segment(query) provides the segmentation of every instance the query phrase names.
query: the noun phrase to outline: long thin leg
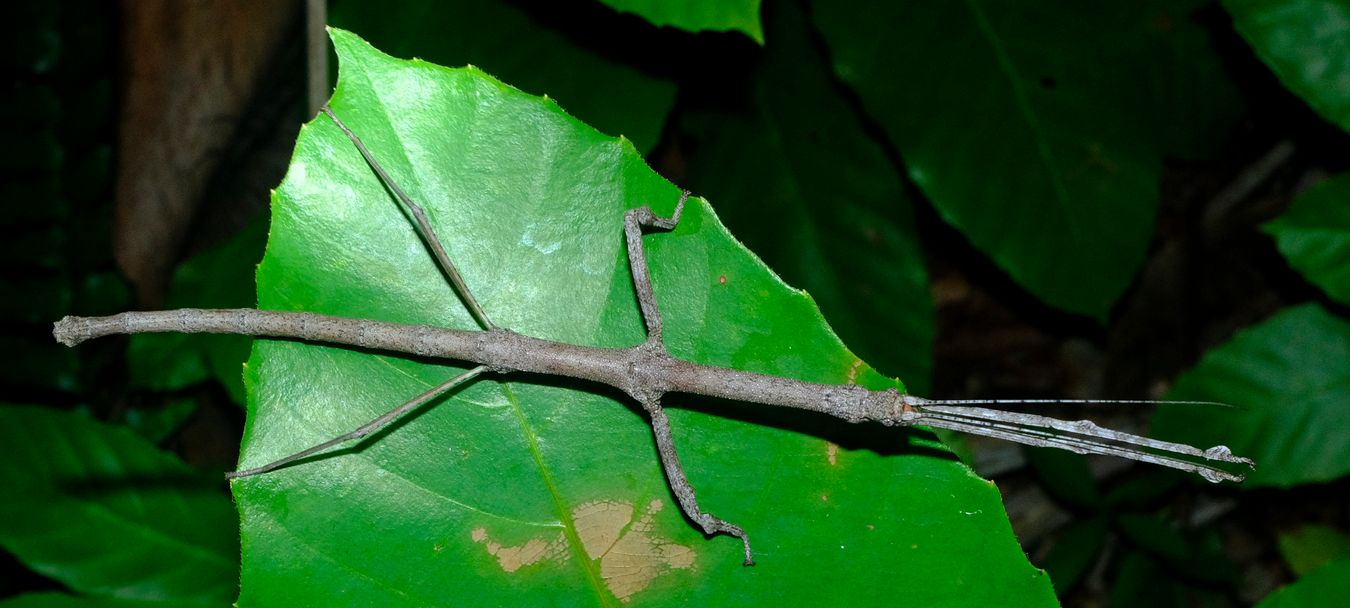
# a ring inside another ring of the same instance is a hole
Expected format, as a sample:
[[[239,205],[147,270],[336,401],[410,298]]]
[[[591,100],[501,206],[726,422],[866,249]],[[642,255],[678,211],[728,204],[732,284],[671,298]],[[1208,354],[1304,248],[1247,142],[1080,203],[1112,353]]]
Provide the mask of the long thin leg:
[[[747,535],[742,528],[701,510],[692,487],[685,476],[676,451],[668,417],[657,401],[643,404],[650,416],[658,450],[669,485],[685,514],[702,528],[706,534],[726,533],[742,540],[744,548],[744,565],[750,566],[754,565],[753,555]]]
[[[240,478],[265,473],[271,471],[348,441],[362,438],[388,425],[410,411],[445,393],[457,386],[472,379],[487,370],[487,366],[478,366],[458,375],[362,425],[355,430],[261,466],[225,474],[226,479]]]
[[[628,255],[636,292],[646,326],[649,342],[660,343],[662,336],[662,321],[658,306],[654,296],[642,241],[642,227],[650,227],[671,231],[678,223],[685,203],[690,194],[687,190],[682,193],[675,210],[669,218],[658,217],[648,206],[630,210],[625,215],[625,233]]]
[[[442,270],[452,284],[457,294],[468,308],[471,314],[484,330],[491,330],[495,327],[470,291],[467,285],[447,254],[429,222],[423,209],[412,200],[395,182],[382,167],[357,135],[344,124],[328,106],[324,105],[320,110],[331,118],[358,150],[383,183],[395,196],[412,221],[415,229],[425,244],[432,252]]]
[[[742,528],[705,512],[700,509],[694,491],[683,470],[676,451],[668,417],[656,398],[643,401],[643,406],[649,414],[659,454],[668,483],[684,513],[708,534],[725,533],[742,539],[744,550],[744,564],[748,566],[755,564],[747,535]],[[628,255],[636,292],[648,333],[647,345],[662,348],[662,320],[651,283],[642,240],[642,227],[650,227],[665,230],[672,230],[678,223],[690,192],[684,190],[671,217],[659,217],[647,206],[630,210],[625,215],[625,233]]]

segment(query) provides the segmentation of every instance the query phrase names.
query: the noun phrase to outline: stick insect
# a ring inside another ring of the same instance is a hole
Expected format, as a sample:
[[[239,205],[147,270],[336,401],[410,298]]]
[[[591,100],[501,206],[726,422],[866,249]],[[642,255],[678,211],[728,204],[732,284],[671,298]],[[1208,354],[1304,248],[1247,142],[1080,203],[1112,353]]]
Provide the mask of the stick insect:
[[[222,333],[323,342],[470,362],[477,365],[351,431],[266,464],[225,474],[232,479],[264,474],[376,432],[441,395],[484,374],[522,372],[552,374],[615,386],[636,400],[647,413],[668,485],[685,515],[707,535],[727,534],[742,541],[745,565],[754,565],[754,555],[745,529],[702,510],[681,465],[662,398],[666,393],[687,393],[825,413],[853,423],[876,422],[888,426],[925,425],[1037,446],[1121,457],[1195,473],[1210,481],[1241,481],[1243,476],[1221,469],[1213,463],[1254,464],[1223,445],[1202,449],[1107,429],[1086,420],[1069,421],[998,408],[1010,404],[1047,403],[1153,403],[1145,401],[1046,400],[928,400],[891,389],[876,392],[856,385],[828,385],[695,363],[671,356],[664,345],[662,315],[655,298],[643,245],[643,229],[669,231],[677,226],[690,192],[684,190],[671,216],[662,218],[645,205],[625,213],[623,229],[633,283],[647,335],[646,341],[628,348],[586,347],[528,337],[495,325],[476,299],[444,248],[422,208],[397,185],[361,140],[327,105],[321,110],[347,137],[394,198],[481,329],[470,331],[305,313],[239,309],[189,309],[149,312],[128,312],[105,317],[66,317],[54,325],[54,337],[68,346],[105,335],[150,332]]]

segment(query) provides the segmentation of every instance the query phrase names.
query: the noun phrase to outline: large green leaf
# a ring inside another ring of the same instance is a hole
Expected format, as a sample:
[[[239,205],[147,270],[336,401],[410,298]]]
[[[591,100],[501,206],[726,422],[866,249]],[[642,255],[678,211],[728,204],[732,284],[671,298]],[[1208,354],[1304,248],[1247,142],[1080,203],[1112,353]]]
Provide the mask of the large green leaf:
[[[1223,4],[1233,16],[1234,26],[1285,85],[1325,118],[1350,132],[1350,0],[1224,0]]]
[[[1048,604],[1054,600],[1045,576],[1027,563],[1012,535],[996,490],[919,435],[750,406],[671,395],[667,400],[685,467],[705,509],[748,528],[760,565],[742,568],[740,543],[728,537],[705,538],[682,517],[666,486],[644,415],[619,393],[589,385],[525,376],[482,380],[354,449],[232,484],[242,518],[243,556],[241,606],[458,604],[491,605],[746,605],[782,601],[860,605]],[[423,204],[479,300],[497,323],[528,335],[593,346],[627,346],[644,338],[620,235],[624,209],[648,203],[669,214],[679,191],[650,170],[628,142],[607,138],[544,101],[508,87],[473,69],[454,70],[386,57],[347,32],[333,32],[343,71],[331,106],[366,142],[402,187]],[[288,176],[274,197],[272,234],[258,274],[260,306],[468,328],[472,322],[380,183],[335,126],[325,118],[303,127]],[[728,234],[704,202],[692,200],[677,230],[646,239],[670,351],[689,360],[816,380],[895,387],[845,350],[806,296],[782,283]],[[246,375],[251,398],[241,465],[255,466],[346,431],[456,373],[442,362],[283,341],[256,341]]]
[[[1181,8],[1155,3],[979,0],[876,3],[857,1],[816,2],[814,10],[840,77],[857,91],[865,107],[899,149],[911,177],[944,217],[1034,295],[1054,306],[1102,318],[1135,275],[1152,232],[1162,158],[1167,153],[1195,154],[1201,147],[1193,141],[1232,117],[1230,99],[1231,91],[1202,35]]]
[[[740,31],[763,45],[764,38],[759,19],[760,0],[710,0],[675,2],[660,0],[599,0],[619,11],[637,14],[655,25],[671,25],[691,32],[708,31]]]
[[[806,288],[850,348],[876,367],[900,375],[914,392],[925,393],[932,365],[934,312],[912,206],[893,167],[878,144],[869,137],[830,79],[828,68],[800,11],[786,3],[769,14],[768,31],[773,40],[751,78],[749,99],[735,112],[724,109],[695,111],[684,120],[696,146],[688,167],[689,187],[716,202],[720,218],[734,233],[790,283]]]
[[[474,65],[511,82],[523,90],[556,98],[577,116],[609,134],[626,136],[644,153],[655,146],[675,97],[676,85],[608,57],[586,45],[585,35],[570,35],[546,25],[515,4],[502,0],[384,0],[376,2],[342,0],[331,3],[329,20],[332,25],[352,30],[390,53],[417,57],[444,65]],[[418,112],[436,112],[436,108],[418,108]]]
[[[234,595],[238,564],[234,514],[216,479],[207,479],[127,429],[104,426],[79,415],[40,408],[0,405],[0,442],[7,452],[0,464],[0,544],[31,569],[51,577],[80,592],[124,599],[170,601],[179,605],[224,604]]]
[[[1319,286],[1333,298],[1343,303],[1350,304],[1350,174],[1342,174],[1316,186],[1296,199],[1291,207],[1277,219],[1265,225],[1263,229],[1274,237],[1281,252],[1293,267],[1297,269],[1311,282]]]
[[[1233,452],[1254,459],[1256,466],[1241,487],[1288,486],[1329,481],[1350,473],[1350,442],[1344,441],[1344,430],[1350,426],[1350,323],[1332,315],[1313,303],[1284,310],[1255,327],[1244,330],[1227,343],[1211,351],[1194,369],[1181,376],[1168,398],[1183,400],[1209,400],[1239,405],[1240,409],[1169,405],[1160,407],[1153,421],[1154,434],[1161,439],[1205,446],[1228,445]]]

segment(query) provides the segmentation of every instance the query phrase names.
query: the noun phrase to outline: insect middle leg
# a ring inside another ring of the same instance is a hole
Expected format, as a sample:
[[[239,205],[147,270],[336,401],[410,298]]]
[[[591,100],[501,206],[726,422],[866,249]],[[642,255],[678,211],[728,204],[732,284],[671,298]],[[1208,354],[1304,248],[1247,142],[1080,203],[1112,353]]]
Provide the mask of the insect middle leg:
[[[742,528],[710,514],[701,509],[677,455],[669,419],[659,402],[660,394],[653,394],[639,399],[650,417],[657,448],[669,486],[685,514],[707,534],[725,533],[741,539],[744,550],[744,565],[753,565],[754,561],[748,537]],[[648,334],[646,347],[664,350],[662,339],[663,326],[659,308],[655,298],[642,240],[642,228],[646,226],[670,231],[677,225],[689,194],[684,190],[671,217],[659,217],[647,205],[625,213],[624,229],[628,255],[635,288]]]

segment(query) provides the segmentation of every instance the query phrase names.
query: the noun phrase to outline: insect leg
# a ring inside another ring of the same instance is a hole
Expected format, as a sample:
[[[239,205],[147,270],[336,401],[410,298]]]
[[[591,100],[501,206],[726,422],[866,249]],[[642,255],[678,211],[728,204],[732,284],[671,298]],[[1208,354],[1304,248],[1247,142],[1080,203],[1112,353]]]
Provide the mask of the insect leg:
[[[440,267],[474,318],[484,330],[491,330],[495,327],[485,312],[473,296],[464,280],[450,259],[429,221],[424,210],[411,199],[394,181],[377,161],[358,136],[342,122],[328,106],[324,105],[320,110],[330,117],[358,150],[385,186],[395,197],[413,224],[414,228],[435,257]]]
[[[642,227],[650,227],[665,230],[671,230],[678,224],[685,203],[690,194],[687,190],[683,192],[671,217],[659,217],[647,206],[629,210],[625,215],[624,225],[628,256],[636,292],[646,326],[649,342],[660,343],[662,336],[662,322],[660,312],[652,288],[649,271],[642,242]]]
[[[362,438],[386,426],[409,412],[454,388],[472,379],[487,370],[487,366],[478,366],[458,375],[379,416],[354,430],[264,465],[257,467],[226,473],[225,478],[232,479],[265,473],[287,465],[345,442]]]
[[[701,510],[699,506],[693,489],[684,473],[675,448],[669,419],[657,400],[642,404],[650,416],[660,458],[670,487],[686,516],[699,525],[706,534],[725,533],[738,538],[744,543],[744,565],[748,566],[755,565],[748,537],[742,528]]]

